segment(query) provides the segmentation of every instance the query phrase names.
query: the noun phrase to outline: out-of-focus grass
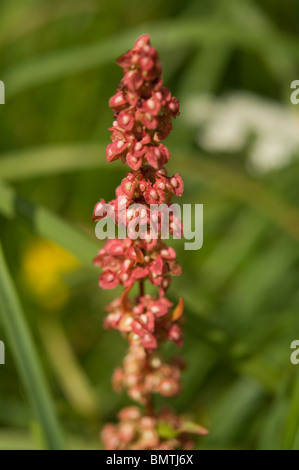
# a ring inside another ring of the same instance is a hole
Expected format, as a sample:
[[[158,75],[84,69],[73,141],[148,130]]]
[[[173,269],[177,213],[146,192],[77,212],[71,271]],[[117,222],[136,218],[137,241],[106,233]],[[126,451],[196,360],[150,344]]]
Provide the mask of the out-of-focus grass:
[[[43,439],[48,448],[58,450],[62,450],[65,445],[58,424],[53,405],[41,367],[38,358],[37,352],[32,340],[14,285],[9,272],[7,268],[1,244],[0,246],[0,304],[4,328],[14,354],[16,363],[30,402],[35,412],[37,418],[43,431]]]
[[[40,447],[38,447],[35,440],[26,433],[18,431],[6,431],[0,431],[0,450],[40,450]],[[69,446],[70,450],[98,450],[101,448],[98,440],[91,440],[87,441],[79,437],[68,436]]]
[[[114,418],[120,406],[129,402],[125,396],[112,393],[110,379],[113,368],[120,363],[126,344],[116,333],[102,331],[103,309],[116,294],[97,289],[97,272],[92,268],[92,259],[101,245],[95,238],[90,218],[94,204],[101,197],[110,200],[126,170],[121,164],[105,164],[105,145],[109,140],[108,130],[113,118],[107,104],[119,81],[121,72],[114,62],[117,55],[133,45],[136,35],[150,31],[153,43],[159,49],[165,70],[165,82],[183,103],[194,93],[211,93],[217,96],[232,90],[247,90],[289,106],[290,84],[299,75],[298,26],[295,20],[296,1],[220,0],[209,2],[194,0],[166,2],[115,2],[39,0],[2,0],[0,7],[0,78],[6,85],[6,104],[0,108],[0,235],[11,272],[53,397],[60,422],[72,448],[99,448],[98,433],[104,421]],[[182,352],[189,365],[184,377],[185,386],[182,395],[172,402],[176,410],[190,414],[210,429],[210,435],[199,440],[199,448],[241,448],[264,449],[298,448],[297,369],[290,362],[290,345],[298,334],[298,282],[299,260],[298,161],[257,179],[248,173],[244,164],[247,150],[233,157],[220,154],[208,155],[196,146],[196,126],[186,126],[183,116],[175,123],[173,132],[167,140],[173,156],[169,164],[170,171],[181,171],[185,180],[185,193],[181,203],[204,203],[204,247],[198,252],[185,252],[181,242],[175,243],[185,275],[173,281],[170,295],[174,301],[182,294],[186,300],[185,345]],[[0,339],[6,342],[6,366],[0,366],[0,448],[40,448],[40,423],[35,427],[20,376],[15,368],[12,345],[0,321]],[[59,271],[61,252],[52,250],[50,266],[40,254],[40,237],[51,240],[82,262],[76,270]],[[61,297],[61,290],[52,283],[53,295],[40,297],[43,270],[54,270],[69,295]],[[28,263],[27,253],[32,253],[35,269],[29,275],[31,288],[24,277]],[[36,276],[36,289],[32,288],[32,274]]]

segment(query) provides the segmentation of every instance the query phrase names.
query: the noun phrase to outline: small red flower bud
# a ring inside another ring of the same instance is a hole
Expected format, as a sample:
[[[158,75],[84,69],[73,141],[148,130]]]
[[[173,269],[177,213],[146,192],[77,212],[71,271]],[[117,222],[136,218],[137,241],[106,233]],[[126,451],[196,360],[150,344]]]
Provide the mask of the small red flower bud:
[[[129,145],[122,140],[117,140],[113,142],[114,143],[108,145],[106,151],[106,155],[108,163],[109,162],[117,160],[126,150],[128,146]]]
[[[130,167],[132,169],[136,171],[139,170],[142,164],[142,157],[140,156],[136,156],[133,152],[133,154],[129,152],[127,155],[126,159],[127,163]]]
[[[120,128],[121,128],[127,131],[131,131],[133,129],[134,125],[134,116],[130,113],[125,110],[124,110],[122,111],[121,111],[117,118],[117,122]]]
[[[158,99],[154,93],[151,97],[144,101],[143,106],[144,111],[154,116],[156,116],[159,114],[161,107],[161,103]]]
[[[183,343],[183,337],[182,332],[180,328],[177,324],[173,324],[170,329],[168,335],[168,337],[169,339],[180,347],[182,347]]]
[[[121,92],[117,92],[109,101],[109,105],[112,109],[116,110],[120,110],[121,109],[125,106],[127,102],[122,92],[120,91]]]
[[[99,280],[99,284],[102,289],[112,289],[116,287],[119,283],[118,277],[117,276],[114,272],[107,270],[102,273]]]
[[[176,117],[179,115],[179,107],[180,109],[179,103],[177,99],[178,98],[172,97],[170,101],[167,104],[167,110],[168,110],[170,115],[175,118]]]
[[[171,185],[176,196],[182,196],[184,189],[184,184],[182,179],[180,175],[179,174],[175,174],[171,179],[170,181]]]

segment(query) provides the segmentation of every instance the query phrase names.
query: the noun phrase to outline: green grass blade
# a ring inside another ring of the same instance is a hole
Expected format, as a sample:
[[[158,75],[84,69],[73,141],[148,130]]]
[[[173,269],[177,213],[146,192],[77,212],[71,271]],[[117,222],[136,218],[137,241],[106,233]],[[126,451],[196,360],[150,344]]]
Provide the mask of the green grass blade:
[[[0,430],[0,450],[38,450],[36,444],[30,435],[22,430],[17,430],[13,428],[4,428]],[[101,445],[99,440],[91,439],[87,440],[82,437],[79,437],[75,435],[68,435],[67,438],[69,443],[69,447],[73,450],[101,450]]]
[[[58,244],[73,254],[79,260],[84,264],[91,267],[92,259],[98,251],[99,246],[85,235],[71,226],[70,224],[64,221],[49,210],[40,205],[35,204],[19,196],[11,187],[4,183],[0,183],[0,213],[10,219],[18,218],[28,224],[31,228],[33,232],[40,236],[51,240]]]
[[[93,0],[85,0],[83,4],[80,0],[69,3],[57,3],[54,9],[51,3],[45,4],[45,3],[29,5],[20,5],[18,1],[8,12],[1,17],[0,43],[2,47],[18,40],[22,39],[28,35],[47,27],[49,24],[53,26],[57,22],[77,16],[93,14],[100,10],[103,6],[98,4]]]
[[[299,398],[298,400],[299,394],[299,375],[297,372],[293,389],[292,397],[289,409],[282,446],[282,450],[299,450],[294,448],[295,446],[296,435],[297,435],[299,428]]]
[[[13,67],[2,76],[3,81],[7,84],[7,98],[11,97],[17,93],[32,87],[43,84],[70,74],[84,71],[110,63],[117,57],[132,46],[138,36],[145,33],[151,34],[154,45],[162,52],[179,47],[207,44],[218,44],[241,48],[252,51],[262,56],[263,60],[270,66],[274,74],[280,79],[281,67],[277,68],[277,62],[273,65],[272,61],[268,61],[269,53],[276,50],[277,60],[283,61],[285,68],[294,71],[294,58],[298,56],[297,42],[289,39],[282,35],[265,32],[258,34],[242,30],[232,25],[219,21],[191,19],[180,19],[150,24],[144,24],[137,27],[110,37],[98,43],[85,46],[81,46],[53,52],[47,55],[37,57]]]
[[[29,399],[44,433],[45,441],[49,449],[56,450],[65,448],[65,446],[55,413],[53,404],[32,338],[19,300],[15,288],[8,270],[1,244],[0,246],[0,304],[4,326],[8,338],[25,388],[27,392]]]
[[[147,32],[151,34],[154,44],[161,51],[178,46],[182,46],[205,40],[231,42],[231,30],[225,26],[212,24],[205,22],[185,20],[179,22],[173,21],[156,24],[145,24],[105,39],[98,43],[85,46],[75,47],[60,51],[55,51],[45,56],[38,57],[13,67],[4,74],[3,81],[8,84],[6,93],[8,98],[21,91],[73,73],[77,73],[110,63],[132,46],[138,36]]]
[[[47,176],[98,167],[106,166],[106,160],[105,153],[106,145],[97,143],[82,143],[82,144],[51,146],[38,148],[34,148],[3,154],[0,159],[0,174],[2,179],[8,181],[17,181],[40,176]]]

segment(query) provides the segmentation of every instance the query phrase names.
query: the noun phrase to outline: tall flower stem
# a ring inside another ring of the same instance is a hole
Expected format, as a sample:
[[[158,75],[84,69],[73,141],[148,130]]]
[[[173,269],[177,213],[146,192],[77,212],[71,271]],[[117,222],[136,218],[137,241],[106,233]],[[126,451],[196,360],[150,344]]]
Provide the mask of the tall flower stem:
[[[172,276],[179,276],[183,272],[177,262],[175,250],[164,243],[162,235],[164,229],[179,238],[182,233],[182,223],[173,209],[169,210],[167,221],[160,207],[171,208],[172,197],[183,195],[184,184],[179,173],[169,177],[165,165],[170,157],[169,149],[162,143],[172,129],[172,118],[179,116],[179,102],[163,84],[161,63],[156,50],[151,44],[148,34],[137,39],[133,48],[118,59],[118,64],[122,67],[124,75],[115,94],[108,103],[114,112],[113,125],[110,129],[112,142],[106,148],[107,161],[112,162],[119,159],[130,167],[130,171],[116,190],[115,199],[107,204],[103,199],[95,205],[93,221],[101,221],[109,215],[113,217],[118,226],[126,229],[127,239],[109,239],[93,262],[103,270],[99,282],[101,289],[112,289],[121,284],[124,289],[122,296],[111,303],[106,309],[108,313],[103,324],[106,328],[119,330],[129,343],[129,348],[121,366],[115,370],[112,381],[115,391],[126,389],[130,398],[143,407],[127,407],[118,414],[119,424],[108,424],[103,428],[102,439],[108,449],[174,449],[189,448],[192,444],[182,418],[168,408],[158,410],[154,405],[154,395],[159,394],[167,398],[177,396],[181,390],[181,373],[185,362],[178,356],[168,361],[164,359],[161,349],[163,343],[170,341],[181,347],[183,343],[182,325],[183,317],[183,298],[175,309],[166,295]],[[145,282],[152,284],[158,290],[156,295],[146,294]],[[139,294],[134,300],[129,296],[132,286],[136,283],[139,288]],[[160,432],[160,423],[167,421],[169,429],[167,435]],[[200,427],[200,433],[206,432]]]

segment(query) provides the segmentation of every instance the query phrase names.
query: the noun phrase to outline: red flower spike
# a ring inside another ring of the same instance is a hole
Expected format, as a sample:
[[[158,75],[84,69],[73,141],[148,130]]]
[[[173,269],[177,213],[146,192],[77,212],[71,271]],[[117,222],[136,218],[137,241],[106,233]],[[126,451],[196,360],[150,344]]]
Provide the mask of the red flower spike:
[[[156,393],[166,397],[176,396],[181,390],[180,375],[185,363],[179,358],[165,362],[158,348],[163,342],[171,341],[181,348],[183,341],[182,327],[184,305],[182,297],[174,311],[172,303],[165,297],[172,276],[181,275],[181,269],[176,260],[176,251],[161,240],[161,234],[164,218],[161,209],[150,213],[150,205],[170,204],[173,196],[181,196],[185,187],[179,174],[169,177],[164,166],[170,158],[169,149],[161,143],[169,134],[172,129],[172,118],[179,116],[179,102],[162,83],[162,68],[156,49],[151,45],[149,35],[145,34],[136,40],[133,48],[116,60],[123,70],[123,78],[114,96],[110,99],[109,104],[114,113],[114,121],[111,129],[111,141],[106,150],[107,161],[112,162],[119,159],[131,169],[116,190],[116,198],[107,204],[102,198],[95,206],[92,220],[99,221],[107,215],[114,215],[117,224],[127,228],[127,238],[107,241],[94,260],[94,264],[102,268],[99,282],[102,289],[112,289],[119,285],[124,287],[123,293],[106,308],[107,313],[103,327],[119,330],[129,343],[129,349],[121,368],[116,369],[113,378],[113,386],[116,391],[127,390],[129,397],[145,407],[144,413],[137,407],[124,408],[118,415],[119,424],[105,426],[101,437],[106,448],[113,450],[163,449],[168,450],[193,448],[189,435],[200,427],[189,424],[169,410],[157,411],[153,409],[151,396]],[[169,216],[169,231],[177,236],[182,233],[182,223],[175,213]],[[173,431],[173,437],[168,438],[160,435],[159,424],[165,420]],[[157,296],[145,294],[148,280],[157,289]],[[132,239],[129,237],[136,234],[136,224],[146,230],[140,238]],[[140,291],[135,299],[130,298],[136,284]]]

